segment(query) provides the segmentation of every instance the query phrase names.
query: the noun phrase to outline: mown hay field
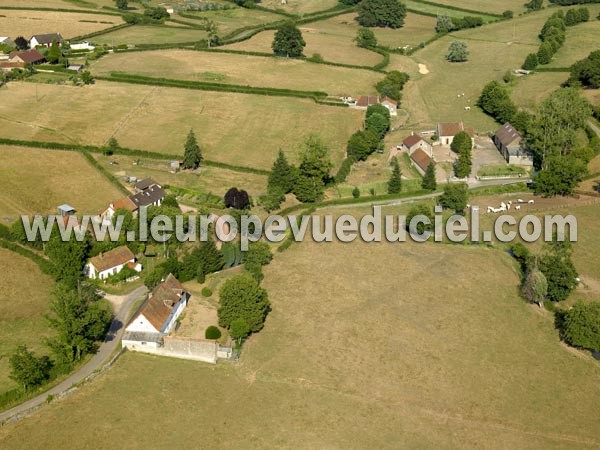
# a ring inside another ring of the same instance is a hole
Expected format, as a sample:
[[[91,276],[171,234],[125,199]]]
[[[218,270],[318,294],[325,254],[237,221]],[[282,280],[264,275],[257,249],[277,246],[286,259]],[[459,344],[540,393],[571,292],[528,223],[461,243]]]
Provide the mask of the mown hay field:
[[[477,247],[431,244],[303,244],[293,245],[266,268],[264,286],[268,289],[273,308],[263,331],[247,343],[239,363],[213,366],[128,353],[108,372],[64,400],[49,405],[36,415],[0,429],[0,441],[5,448],[50,449],[68,446],[108,448],[116,441],[129,448],[159,448],[236,447],[242,440],[244,448],[289,447],[314,448],[395,448],[399,445],[414,448],[585,448],[599,445],[597,408],[600,374],[595,360],[561,346],[550,315],[524,303],[518,296],[518,275],[513,261],[502,251]],[[145,425],[156,416],[156,411],[162,411],[162,425],[171,431],[163,434],[148,433]],[[209,417],[210,433],[197,434],[197,424]]]
[[[314,22],[299,26],[307,45],[304,50],[304,55],[310,57],[316,53],[320,54],[326,61],[363,66],[373,66],[382,61],[382,56],[369,50],[357,47],[353,40],[356,36],[357,26],[354,20],[355,14],[345,14],[322,21]],[[263,31],[248,40],[225,46],[232,49],[272,53],[271,45],[276,31]]]
[[[530,111],[534,111],[537,105],[546,98],[554,91],[560,88],[561,84],[569,78],[569,73],[541,72],[537,72],[524,77],[520,77],[510,89],[511,97],[517,106],[522,107]]]
[[[197,12],[189,11],[185,13],[186,17],[177,16],[177,14],[171,17],[195,24],[195,20],[189,17],[191,15],[200,19],[210,19],[217,25],[219,34],[224,36],[243,27],[252,26],[257,26],[282,20],[283,16],[274,13],[270,13],[262,10],[251,9],[239,7],[225,10],[218,10]]]
[[[376,83],[384,76],[372,71],[321,65],[296,59],[276,58],[196,51],[176,50],[164,50],[106,55],[91,66],[92,73],[104,74],[118,71],[158,77],[254,86],[326,92],[332,95],[348,93],[372,92]]]
[[[275,10],[280,9],[284,11],[299,15],[323,11],[337,6],[339,2],[335,0],[287,0],[286,4],[282,4],[282,0],[261,0],[261,6]]]
[[[203,30],[188,28],[181,26],[152,26],[134,25],[94,37],[90,41],[97,44],[105,44],[115,46],[126,44],[136,45],[141,44],[165,44],[185,42],[196,42],[207,38],[207,32]]]
[[[91,33],[97,31],[115,26],[123,23],[122,18],[117,16],[77,13],[71,13],[47,11],[4,10],[0,10],[0,28],[3,36],[10,36],[14,39],[18,36],[24,36],[28,39],[35,34],[58,32],[65,38],[70,38]]]
[[[0,190],[0,220],[4,222],[16,220],[21,214],[55,214],[57,206],[65,203],[70,204],[81,214],[96,214],[107,206],[109,202],[122,196],[119,190],[112,184],[78,152],[45,150],[23,147],[16,147],[0,145],[0,178],[2,182],[2,190]]]
[[[338,164],[343,159],[347,140],[362,125],[364,111],[321,105],[307,99],[201,91],[107,82],[98,82],[94,85],[82,88],[69,86],[41,85],[30,83],[11,83],[0,91],[0,122],[3,137],[32,140],[104,145],[112,135],[124,147],[182,156],[186,135],[193,128],[203,149],[204,158],[237,165],[269,169],[279,149],[286,151],[292,161],[296,161],[301,144],[309,134],[319,134],[331,148],[332,159]]]
[[[0,349],[0,394],[10,389],[20,387],[9,376],[11,370],[9,360],[10,356],[19,345],[27,345],[30,350],[34,351],[38,354],[48,354],[49,350],[44,344],[44,339],[52,334],[45,316],[49,312],[48,305],[51,299],[53,284],[50,277],[42,273],[37,265],[27,258],[0,247],[0,270],[2,274],[0,278]]]

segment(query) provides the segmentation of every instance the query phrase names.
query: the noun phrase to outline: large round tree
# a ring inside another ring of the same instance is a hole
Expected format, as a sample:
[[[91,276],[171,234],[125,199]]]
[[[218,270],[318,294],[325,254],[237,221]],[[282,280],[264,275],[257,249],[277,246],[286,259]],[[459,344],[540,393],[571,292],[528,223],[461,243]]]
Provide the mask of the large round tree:
[[[274,39],[272,44],[272,48],[275,54],[282,55],[289,57],[296,57],[301,56],[306,44],[299,29],[295,26],[293,22],[286,22],[279,28],[275,34]]]
[[[404,24],[404,20],[406,16],[406,6],[398,0],[363,0],[358,7],[359,16],[358,21],[363,27],[380,27],[401,28]]]

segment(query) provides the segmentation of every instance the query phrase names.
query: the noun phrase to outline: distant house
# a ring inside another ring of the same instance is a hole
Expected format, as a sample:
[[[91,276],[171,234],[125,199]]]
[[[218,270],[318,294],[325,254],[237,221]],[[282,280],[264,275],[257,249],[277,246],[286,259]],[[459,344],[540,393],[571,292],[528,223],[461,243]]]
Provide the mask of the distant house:
[[[432,145],[419,136],[414,134],[406,138],[403,142],[403,147],[411,156],[416,150],[420,149],[424,151],[430,158],[433,158],[433,149]]]
[[[173,275],[169,274],[165,280],[152,291],[127,326],[122,340],[123,346],[128,348],[135,349],[146,346],[156,348],[161,347],[163,337],[173,331],[178,320],[188,303],[190,295]]]
[[[137,272],[142,272],[142,265],[136,262],[135,256],[133,253],[127,246],[121,246],[109,251],[109,252],[99,254],[95,257],[91,258],[86,266],[86,273],[88,278],[104,280],[110,276],[119,273],[126,265]]]
[[[533,157],[531,152],[525,144],[521,135],[510,123],[506,123],[497,131],[493,137],[493,141],[507,163],[524,166],[533,166]]]
[[[13,70],[14,69],[21,69],[25,68],[25,63],[21,62],[0,61],[0,71],[5,72],[9,72]]]
[[[390,115],[394,117],[394,116],[398,116],[397,115],[398,102],[388,97],[382,97],[380,104],[384,106],[390,111]]]
[[[467,132],[471,137],[473,147],[475,144],[475,134],[473,128],[465,126],[463,122],[456,123],[438,123],[436,131],[439,138],[440,145],[449,146],[452,144],[454,137],[458,132],[463,131]]]
[[[41,34],[32,36],[29,43],[31,49],[34,49],[39,46],[50,47],[55,40],[59,46],[65,41],[59,33],[50,33],[48,34]]]
[[[8,37],[4,37],[0,36],[0,45],[5,45],[9,47],[16,47],[16,45],[14,41]]]
[[[17,63],[32,64],[34,65],[42,63],[45,61],[45,57],[39,52],[35,49],[31,49],[26,51],[14,51],[9,54],[9,62]]]
[[[154,182],[153,184],[143,190],[136,189],[137,193],[123,198],[113,203],[109,204],[108,208],[100,214],[101,221],[111,221],[115,213],[119,209],[123,209],[132,213],[135,217],[141,208],[146,208],[150,206],[160,206],[165,196],[165,194],[161,186]],[[146,186],[146,180],[142,180],[135,185]]]
[[[414,151],[410,156],[411,159],[414,165],[422,176],[425,172],[430,163],[434,160],[423,150],[419,148]]]

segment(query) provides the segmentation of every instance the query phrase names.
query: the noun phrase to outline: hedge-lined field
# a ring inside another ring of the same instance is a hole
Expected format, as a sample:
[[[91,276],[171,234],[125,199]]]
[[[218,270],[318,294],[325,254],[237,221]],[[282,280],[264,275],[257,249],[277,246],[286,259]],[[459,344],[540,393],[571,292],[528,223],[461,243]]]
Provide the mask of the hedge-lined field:
[[[574,63],[587,57],[592,51],[600,49],[600,21],[594,19],[600,10],[600,5],[580,5],[586,7],[590,10],[591,16],[590,21],[586,23],[580,23],[575,26],[567,28],[565,44],[557,51],[548,67],[569,67]]]
[[[0,352],[0,393],[19,387],[14,381],[9,378],[10,370],[9,358],[18,345],[24,344],[39,355],[49,353],[48,347],[44,345],[44,338],[51,336],[51,330],[45,318],[47,313],[53,287],[53,283],[50,277],[41,272],[40,268],[32,261],[25,257],[4,248],[0,247],[0,293]]]
[[[108,55],[102,58],[92,65],[91,69],[94,74],[107,75],[114,71],[119,71],[155,77],[161,77],[194,81],[302,90],[307,91],[323,91],[330,94],[370,92],[383,75],[370,71],[320,65],[296,59],[274,58],[221,53],[180,50],[168,50],[127,53]]]
[[[14,139],[86,144],[103,146],[113,134],[121,146],[176,156],[182,155],[185,138],[190,128],[194,129],[207,159],[217,162],[269,170],[279,148],[289,153],[294,162],[301,143],[309,133],[319,133],[331,147],[333,160],[337,163],[342,161],[348,137],[361,127],[364,111],[317,105],[314,100],[218,92],[213,92],[98,81],[95,85],[81,88],[69,86],[41,85],[30,83],[11,83],[0,92],[0,101],[12,114],[0,116],[3,137]]]
[[[14,39],[18,36],[24,36],[28,39],[34,34],[42,32],[60,32],[64,38],[70,38],[90,33],[115,26],[123,23],[120,16],[79,13],[71,13],[48,11],[0,10],[0,34],[3,36],[10,36]]]
[[[281,0],[262,0],[259,4],[263,7],[275,10],[281,10],[286,12],[300,15],[313,13],[322,11],[338,6],[338,0],[289,0],[286,5],[282,5]]]
[[[344,14],[330,19],[298,25],[307,44],[303,54],[310,58],[313,54],[318,53],[327,61],[360,66],[374,66],[383,60],[382,56],[366,49],[357,47],[354,40],[357,28],[353,20],[354,14]],[[264,31],[247,40],[225,46],[225,48],[272,53],[271,46],[275,31]]]
[[[107,44],[113,46],[128,44],[138,45],[141,44],[162,44],[186,42],[195,42],[207,38],[207,32],[203,30],[183,27],[148,25],[136,25],[91,38],[91,42],[98,44]]]
[[[257,9],[249,9],[240,7],[224,10],[202,11],[203,12],[187,11],[180,15],[173,15],[174,18],[181,17],[182,20],[194,23],[194,18],[199,19],[210,19],[216,24],[220,35],[223,36],[243,27],[252,26],[257,26],[282,20],[282,16],[278,14],[272,13]],[[201,23],[199,20],[197,23]]]
[[[0,193],[0,221],[7,219],[12,221],[22,214],[41,214],[56,213],[57,206],[66,202],[76,208],[80,213],[93,214],[97,213],[111,201],[122,197],[124,194],[106,179],[104,175],[97,171],[83,155],[67,151],[49,151],[32,148],[0,145],[0,178],[2,182]]]

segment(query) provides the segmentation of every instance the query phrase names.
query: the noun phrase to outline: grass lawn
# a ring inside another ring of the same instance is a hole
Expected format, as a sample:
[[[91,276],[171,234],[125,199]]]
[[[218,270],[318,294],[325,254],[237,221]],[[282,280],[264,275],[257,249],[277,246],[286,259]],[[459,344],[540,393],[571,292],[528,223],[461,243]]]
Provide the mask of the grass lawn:
[[[44,315],[48,313],[48,303],[50,302],[53,283],[50,277],[42,273],[37,265],[30,260],[13,252],[0,248],[0,270],[3,274],[0,278],[0,350],[0,393],[18,387],[16,383],[9,378],[10,370],[9,358],[18,345],[23,344],[38,354],[48,354],[49,350],[44,344],[44,339],[52,334]]]
[[[598,8],[594,8],[594,11],[591,11],[591,18],[589,22],[579,24],[575,26],[567,28],[566,40],[564,45],[555,55],[548,67],[569,67],[574,63],[585,58],[593,51],[599,49],[600,35],[600,21],[594,19],[598,13]]]
[[[18,36],[24,36],[28,39],[34,34],[55,32],[59,32],[64,38],[70,38],[90,33],[114,26],[123,23],[121,17],[115,16],[79,13],[71,13],[47,11],[30,11],[8,10],[0,10],[0,28],[3,36],[11,36],[14,38]],[[63,8],[68,6],[66,3]]]
[[[0,441],[5,448],[63,448],[68,446],[107,448],[116,440],[123,446],[163,448],[236,447],[243,440],[245,448],[288,447],[333,448],[397,447],[432,448],[581,448],[598,445],[597,431],[600,374],[595,361],[561,346],[549,315],[523,302],[517,295],[518,278],[513,260],[500,251],[475,247],[426,244],[327,244],[326,251],[317,244],[299,244],[279,255],[266,270],[265,284],[273,306],[264,330],[246,345],[240,363],[211,365],[127,353],[112,369],[81,390],[30,417],[0,429]],[[161,410],[162,424],[171,431],[167,434],[149,433],[146,425]],[[197,434],[197,421],[207,416],[221,418],[210,420],[210,433]],[[123,407],[115,408],[115,399],[120,399]],[[110,431],[111,442],[102,438]]]
[[[109,74],[114,71],[119,71],[140,74],[149,76],[246,85],[326,92],[333,95],[347,93],[369,92],[383,76],[371,71],[321,65],[295,59],[275,58],[181,50],[164,50],[133,53],[126,53],[107,55],[93,64],[92,71],[99,74]]]
[[[107,44],[113,46],[124,44],[161,44],[185,42],[195,42],[207,38],[207,32],[203,30],[194,29],[177,26],[149,26],[135,25],[98,36],[89,40],[96,44]]]
[[[506,0],[499,2],[492,0],[433,0],[437,3],[476,11],[480,11],[483,13],[489,13],[500,14],[506,10],[512,10],[515,14],[521,11],[525,10],[524,3],[520,0]],[[468,15],[475,15],[473,14],[465,14]]]
[[[511,165],[487,165],[479,168],[477,175],[482,176],[492,176],[515,175],[523,175],[528,172],[522,167]]]
[[[392,48],[400,48],[409,45],[412,47],[416,47],[422,42],[426,41],[435,35],[436,18],[410,13],[408,13],[405,20],[405,24],[401,29],[379,28],[373,28],[378,40],[379,45],[383,45]]]
[[[339,164],[343,158],[347,140],[362,124],[364,112],[352,109],[318,105],[311,100],[254,95],[210,92],[107,82],[99,82],[84,88],[27,83],[10,83],[0,91],[0,124],[3,136],[11,138],[104,145],[113,134],[122,146],[182,156],[184,142],[190,128],[194,129],[207,159],[258,168],[269,169],[279,149],[283,149],[294,163],[301,143],[310,133],[319,133],[330,146],[333,160]]]
[[[171,173],[168,161],[161,160],[139,159],[118,155],[107,157],[100,155],[94,155],[102,165],[121,180],[126,176],[135,176],[139,179],[150,177],[165,185],[191,189],[206,193],[211,193],[221,197],[233,186],[246,190],[251,196],[256,197],[266,192],[267,182],[267,176],[245,173],[241,173],[215,167],[201,167],[198,171],[190,172],[185,171],[177,173]],[[110,161],[119,163],[117,165],[109,165]]]
[[[570,77],[568,73],[540,72],[534,73],[527,76],[518,78],[514,86],[510,87],[511,96],[516,105],[530,111],[534,111],[536,106],[554,91],[560,88],[560,85]]]
[[[41,214],[56,213],[56,207],[64,203],[71,204],[80,214],[95,214],[107,206],[109,202],[123,196],[120,192],[80,154],[73,152],[35,149],[22,147],[0,146],[0,178],[3,182],[0,194],[0,221],[14,221],[22,214]]]
[[[500,80],[506,71],[520,67],[527,54],[537,49],[539,45],[538,33],[550,12],[544,11],[517,18],[509,22],[499,22],[475,29],[459,31],[436,41],[414,54],[413,58],[430,72],[416,75],[405,87],[402,106],[409,113],[408,126],[430,127],[439,121],[457,121],[462,120],[479,132],[493,130],[497,127],[492,119],[474,106],[485,84],[494,79]],[[468,61],[463,63],[451,63],[444,60],[450,43],[455,40],[466,41],[470,53]],[[470,111],[465,110],[465,106],[472,106]]]
[[[199,18],[204,18],[212,20],[217,26],[219,35],[224,36],[240,28],[250,26],[257,26],[281,20],[283,16],[276,14],[254,9],[249,9],[239,7],[225,10],[205,11],[199,12],[189,11],[184,14],[189,15],[193,15]],[[195,22],[188,17],[182,17],[175,14],[171,17],[189,22]]]
[[[440,6],[423,3],[418,0],[405,0],[404,2],[407,8],[421,12],[439,15],[446,15],[452,17],[463,17],[466,15],[476,15],[459,11],[458,11]],[[497,20],[497,18],[484,13],[487,11],[483,11],[477,15],[480,17],[486,22]],[[462,6],[468,9],[480,10],[480,8],[470,8],[466,6]],[[447,2],[452,6],[461,6],[451,2]],[[471,3],[471,0],[464,0],[470,3]],[[440,4],[446,2],[435,2]]]
[[[354,21],[355,13],[337,16],[323,21],[314,22],[299,26],[307,45],[303,54],[309,57],[316,53],[320,54],[326,61],[363,66],[373,66],[382,61],[382,56],[369,50],[357,47],[354,41],[358,27]],[[225,48],[272,53],[271,45],[276,31],[264,31],[248,40],[226,46]]]

